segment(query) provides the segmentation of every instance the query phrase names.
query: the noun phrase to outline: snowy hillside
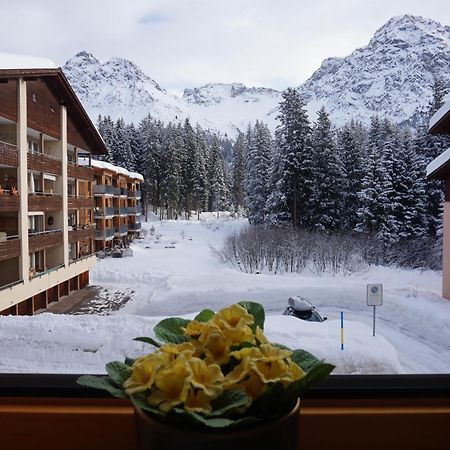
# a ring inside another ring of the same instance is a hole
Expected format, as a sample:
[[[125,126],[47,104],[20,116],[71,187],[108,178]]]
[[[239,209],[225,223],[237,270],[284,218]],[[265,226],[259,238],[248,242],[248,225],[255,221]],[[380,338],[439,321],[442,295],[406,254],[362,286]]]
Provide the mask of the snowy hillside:
[[[432,20],[406,15],[393,18],[377,31],[367,46],[356,50],[350,55],[344,58],[330,58],[324,61],[319,69],[301,86],[301,90],[308,103],[310,115],[316,112],[322,105],[326,106],[336,124],[343,124],[353,117],[367,122],[374,113],[387,116],[399,123],[412,117],[416,110],[427,105],[431,98],[431,87],[435,79],[442,79],[446,85],[450,85],[450,28]]]
[[[450,85],[450,28],[432,20],[407,15],[392,18],[377,31],[367,46],[358,49],[345,58],[327,58],[321,66],[300,88],[306,100],[311,119],[315,120],[315,113],[323,105],[327,108],[334,122],[340,126],[354,117],[368,123],[371,116],[377,113],[398,122],[411,119],[418,108],[426,107],[431,97],[431,86],[436,78]],[[102,63],[91,54],[81,51],[64,65],[63,69],[94,122],[99,114],[110,114],[114,120],[121,116],[127,121],[137,122],[149,113],[163,121],[183,121],[187,116],[195,123],[235,136],[238,128],[244,131],[249,123],[258,119],[264,121],[273,132],[277,123],[277,107],[282,94],[274,89],[249,87],[239,83],[227,84],[213,83],[197,88],[185,89],[182,99],[170,94],[132,62],[117,57]]]

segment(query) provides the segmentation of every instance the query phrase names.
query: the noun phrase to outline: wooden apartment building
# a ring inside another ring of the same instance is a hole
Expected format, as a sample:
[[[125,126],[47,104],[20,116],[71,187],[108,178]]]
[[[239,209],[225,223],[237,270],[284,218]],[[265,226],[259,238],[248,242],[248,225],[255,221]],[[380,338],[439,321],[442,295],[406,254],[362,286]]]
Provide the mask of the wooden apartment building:
[[[94,218],[96,226],[95,233],[95,250],[110,248],[116,243],[127,243],[140,233],[141,226],[140,217],[142,213],[141,202],[141,184],[144,179],[141,175],[103,161],[92,161],[94,172],[94,182],[93,191],[95,202]]]
[[[64,296],[89,284],[89,271],[96,261],[94,238],[94,171],[91,165],[91,156],[107,153],[105,145],[62,72],[60,68],[28,68],[24,69],[18,68],[0,68],[0,314],[31,314]]]

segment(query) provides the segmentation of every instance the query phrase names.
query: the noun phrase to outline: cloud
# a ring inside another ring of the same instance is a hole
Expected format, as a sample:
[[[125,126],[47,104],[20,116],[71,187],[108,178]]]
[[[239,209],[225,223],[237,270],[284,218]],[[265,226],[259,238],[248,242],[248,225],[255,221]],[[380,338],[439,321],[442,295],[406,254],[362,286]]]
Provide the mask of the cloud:
[[[101,60],[116,56],[130,59],[168,90],[180,92],[186,87],[198,86],[210,82],[242,82],[248,85],[259,85],[281,89],[291,85],[298,85],[309,77],[325,58],[333,56],[346,56],[356,48],[366,45],[374,32],[392,16],[408,13],[432,18],[450,25],[450,11],[445,0],[396,0],[351,0],[302,2],[295,0],[132,0],[125,2],[118,0],[80,0],[69,3],[58,0],[22,0],[2,5],[2,25],[0,33],[1,50],[47,57],[62,65],[66,60],[80,50],[88,50]]]

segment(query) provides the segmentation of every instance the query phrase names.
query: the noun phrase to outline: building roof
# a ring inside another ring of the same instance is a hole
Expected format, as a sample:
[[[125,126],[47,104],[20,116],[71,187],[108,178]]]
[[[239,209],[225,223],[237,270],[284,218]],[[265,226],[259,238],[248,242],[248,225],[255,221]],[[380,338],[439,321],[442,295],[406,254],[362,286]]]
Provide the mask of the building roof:
[[[450,134],[450,101],[447,101],[431,118],[429,124],[429,132],[432,134]]]
[[[95,160],[92,160],[91,163],[94,168],[98,168],[111,171],[111,172],[116,173],[122,174],[133,179],[139,179],[137,180],[143,181],[144,179],[142,175],[136,172],[132,172],[122,167],[114,165],[108,162]]]
[[[48,59],[32,56],[16,54],[4,52],[0,52],[0,69],[8,70],[9,69],[41,69],[45,68],[49,69],[53,69],[57,68],[56,64],[52,60]]]
[[[66,106],[69,114],[77,126],[78,131],[82,134],[86,141],[91,144],[90,149],[93,154],[107,154],[107,149],[105,144],[81,103],[61,69],[57,67],[49,60],[39,58],[16,55],[4,53],[0,53],[0,79],[15,79],[21,77],[30,80],[34,80],[41,79],[53,93],[56,97],[60,99],[60,104]],[[30,65],[35,65],[39,67],[30,67]]]
[[[450,165],[450,148],[442,153],[427,165],[426,170],[426,174],[427,178],[436,179],[443,178],[447,178],[449,173]]]

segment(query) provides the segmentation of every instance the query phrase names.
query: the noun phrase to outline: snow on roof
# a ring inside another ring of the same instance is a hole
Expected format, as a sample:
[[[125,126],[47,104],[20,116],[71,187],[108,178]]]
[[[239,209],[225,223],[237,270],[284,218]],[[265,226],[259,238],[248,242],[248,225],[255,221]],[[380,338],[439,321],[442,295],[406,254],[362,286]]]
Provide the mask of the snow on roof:
[[[0,52],[0,69],[53,69],[58,67],[54,62],[49,59],[32,56],[23,55],[4,52]]]
[[[429,176],[440,168],[450,160],[450,148],[447,149],[447,150],[442,153],[427,165],[426,170],[426,174],[428,178]]]
[[[138,179],[142,181],[144,180],[143,176],[140,174],[135,172],[131,172],[124,168],[119,166],[116,166],[110,163],[103,161],[96,160],[92,160],[92,166],[95,167],[109,170],[113,172],[122,174],[134,179]]]
[[[450,101],[447,101],[431,118],[429,122],[429,129],[433,128],[446,114],[450,109]]]

